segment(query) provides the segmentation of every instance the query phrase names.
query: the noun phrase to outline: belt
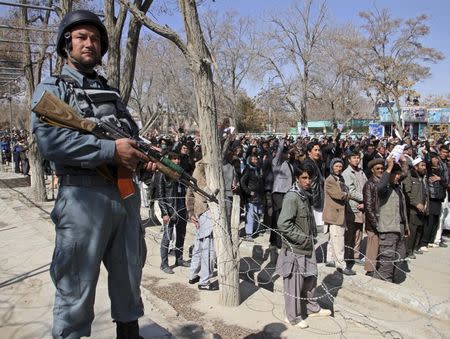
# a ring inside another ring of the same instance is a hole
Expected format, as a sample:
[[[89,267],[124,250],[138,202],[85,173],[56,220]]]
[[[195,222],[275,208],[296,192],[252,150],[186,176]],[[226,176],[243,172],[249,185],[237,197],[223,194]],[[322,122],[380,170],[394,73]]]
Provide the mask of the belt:
[[[59,178],[60,185],[67,186],[82,186],[86,187],[99,186],[106,186],[113,185],[113,182],[105,178],[100,176],[78,175],[64,175]]]

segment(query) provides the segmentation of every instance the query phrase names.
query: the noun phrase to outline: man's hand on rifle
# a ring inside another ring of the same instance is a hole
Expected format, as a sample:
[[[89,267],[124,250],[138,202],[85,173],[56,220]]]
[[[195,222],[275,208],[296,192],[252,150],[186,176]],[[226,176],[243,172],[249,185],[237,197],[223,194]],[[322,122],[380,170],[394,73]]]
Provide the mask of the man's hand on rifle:
[[[137,150],[137,142],[133,140],[126,138],[115,140],[115,162],[119,165],[123,166],[128,169],[134,172],[140,161],[145,163],[149,162],[149,158],[143,153]]]

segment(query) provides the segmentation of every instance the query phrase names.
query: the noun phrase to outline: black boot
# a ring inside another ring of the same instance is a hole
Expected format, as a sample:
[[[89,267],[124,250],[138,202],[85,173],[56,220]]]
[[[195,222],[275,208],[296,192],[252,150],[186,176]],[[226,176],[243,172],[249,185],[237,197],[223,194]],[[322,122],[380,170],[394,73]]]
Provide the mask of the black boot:
[[[143,337],[139,335],[139,329],[138,320],[137,320],[125,323],[117,321],[115,321],[117,326],[116,329],[117,339],[144,339]]]

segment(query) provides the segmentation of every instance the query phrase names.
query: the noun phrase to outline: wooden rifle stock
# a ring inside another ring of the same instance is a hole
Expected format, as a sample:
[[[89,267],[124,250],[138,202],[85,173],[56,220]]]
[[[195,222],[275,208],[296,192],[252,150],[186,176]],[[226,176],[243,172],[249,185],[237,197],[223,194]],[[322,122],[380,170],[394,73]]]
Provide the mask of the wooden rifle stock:
[[[96,134],[94,133],[97,126],[95,122],[87,119],[83,119],[73,108],[49,92],[45,91],[39,101],[32,109],[35,113],[44,118],[43,120],[56,126],[72,129],[80,130]],[[131,196],[135,193],[135,187],[132,178],[132,172],[124,167],[119,165],[117,172],[116,184],[118,188],[121,198],[125,199]],[[102,175],[110,179],[110,175],[106,175],[103,168],[102,170],[97,171]]]

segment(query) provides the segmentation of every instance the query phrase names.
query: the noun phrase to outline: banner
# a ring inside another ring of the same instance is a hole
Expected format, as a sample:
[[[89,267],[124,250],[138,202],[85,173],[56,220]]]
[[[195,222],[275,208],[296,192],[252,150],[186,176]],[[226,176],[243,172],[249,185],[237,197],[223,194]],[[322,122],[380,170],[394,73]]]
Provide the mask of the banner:
[[[382,138],[384,136],[385,130],[384,125],[376,123],[370,123],[369,126],[369,135],[373,135],[378,138]]]

